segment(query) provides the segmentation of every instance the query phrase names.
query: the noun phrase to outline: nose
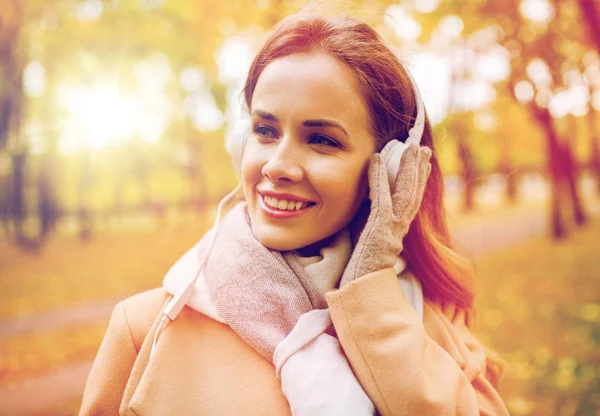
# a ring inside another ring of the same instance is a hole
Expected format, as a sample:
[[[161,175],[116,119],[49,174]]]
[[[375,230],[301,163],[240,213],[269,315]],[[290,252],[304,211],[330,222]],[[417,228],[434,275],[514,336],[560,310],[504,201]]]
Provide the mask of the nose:
[[[294,146],[293,141],[288,138],[282,138],[273,154],[266,163],[262,166],[262,174],[273,183],[278,183],[282,184],[287,182],[292,183],[296,183],[301,181],[304,175],[304,171],[301,165],[300,160],[299,150]]]

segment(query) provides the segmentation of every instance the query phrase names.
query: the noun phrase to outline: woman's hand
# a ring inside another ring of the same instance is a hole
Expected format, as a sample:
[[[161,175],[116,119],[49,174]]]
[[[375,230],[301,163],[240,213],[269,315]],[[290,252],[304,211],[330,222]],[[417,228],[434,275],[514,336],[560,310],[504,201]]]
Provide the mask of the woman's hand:
[[[385,162],[381,154],[377,153],[372,156],[369,168],[368,177],[370,190],[369,195],[371,202],[370,213],[365,226],[361,233],[353,253],[342,277],[340,287],[361,276],[386,268],[390,268],[394,266],[396,259],[403,249],[403,240],[420,207],[426,185],[431,169],[430,159],[432,152],[428,147],[414,145],[410,145],[403,154],[393,193],[390,192]]]

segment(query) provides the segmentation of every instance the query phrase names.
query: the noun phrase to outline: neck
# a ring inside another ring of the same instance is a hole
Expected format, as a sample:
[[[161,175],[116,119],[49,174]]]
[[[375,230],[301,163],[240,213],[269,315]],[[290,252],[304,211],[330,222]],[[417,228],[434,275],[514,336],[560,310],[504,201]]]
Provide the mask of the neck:
[[[309,257],[316,256],[320,254],[322,248],[328,246],[335,237],[337,233],[319,241],[299,249],[295,250],[298,255],[302,257]]]

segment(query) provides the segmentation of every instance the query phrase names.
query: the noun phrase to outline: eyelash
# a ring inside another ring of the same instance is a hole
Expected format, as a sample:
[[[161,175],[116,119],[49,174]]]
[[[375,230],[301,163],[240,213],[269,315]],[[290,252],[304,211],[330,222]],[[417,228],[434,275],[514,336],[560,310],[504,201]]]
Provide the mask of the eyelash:
[[[274,137],[277,133],[274,129],[268,126],[261,125],[257,125],[253,128],[253,132],[258,136],[262,138],[264,138],[269,131]],[[267,132],[264,131],[266,130]]]
[[[319,134],[314,134],[310,136],[309,140],[313,139],[314,138],[319,138],[324,141],[325,141],[327,146],[336,147],[334,148],[339,148],[340,146],[338,143],[331,139],[326,136]]]
[[[258,137],[263,138],[275,138],[278,134],[276,130],[269,126],[261,125],[256,125],[253,129],[253,131]],[[314,138],[318,138],[322,142],[316,144],[337,148],[341,148],[341,146],[334,140],[324,135],[320,134],[313,134],[309,136],[309,144]],[[272,137],[266,137],[269,133]]]

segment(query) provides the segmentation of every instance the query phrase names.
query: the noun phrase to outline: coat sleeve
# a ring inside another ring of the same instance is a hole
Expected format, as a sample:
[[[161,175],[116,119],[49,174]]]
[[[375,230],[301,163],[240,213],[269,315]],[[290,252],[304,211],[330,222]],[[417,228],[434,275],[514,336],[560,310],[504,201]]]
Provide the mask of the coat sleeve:
[[[137,355],[136,350],[127,320],[122,301],[113,310],[109,325],[98,352],[87,380],[79,415],[100,415],[119,414],[119,409],[128,380]]]
[[[451,319],[441,311],[426,307],[426,319],[434,321],[432,325],[435,340],[426,332],[424,322],[414,310],[404,295],[392,269],[386,269],[361,277],[340,289],[326,294],[326,298],[337,334],[346,355],[359,381],[382,416],[414,414],[435,415],[508,415],[507,409],[492,385],[485,376],[485,355],[481,346],[467,329],[464,320],[460,323],[460,313]]]

